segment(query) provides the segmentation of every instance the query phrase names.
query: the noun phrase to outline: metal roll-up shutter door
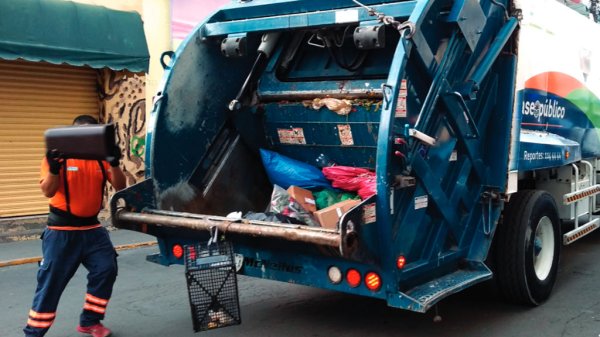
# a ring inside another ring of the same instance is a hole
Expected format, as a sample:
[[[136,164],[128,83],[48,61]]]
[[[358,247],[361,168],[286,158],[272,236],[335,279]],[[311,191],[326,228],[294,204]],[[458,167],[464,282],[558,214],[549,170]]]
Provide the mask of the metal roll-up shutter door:
[[[39,186],[39,173],[41,161],[45,153],[44,130],[53,127],[70,125],[75,117],[81,114],[87,114],[98,117],[99,111],[97,88],[96,71],[90,68],[21,61],[10,61],[0,60],[0,218],[48,213],[48,199],[43,196]]]

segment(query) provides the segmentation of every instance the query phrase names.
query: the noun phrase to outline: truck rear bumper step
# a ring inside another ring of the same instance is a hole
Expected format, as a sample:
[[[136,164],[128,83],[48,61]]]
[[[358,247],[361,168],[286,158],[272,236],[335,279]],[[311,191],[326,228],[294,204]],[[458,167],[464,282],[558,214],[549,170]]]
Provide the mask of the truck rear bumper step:
[[[460,291],[474,284],[479,283],[492,278],[492,273],[483,263],[473,262],[475,264],[469,269],[464,269],[456,271],[424,284],[422,284],[404,293],[388,298],[388,305],[404,308],[412,311],[424,313],[442,299]]]
[[[200,231],[208,231],[216,227],[221,233],[232,233],[259,237],[276,238],[290,241],[310,243],[328,247],[340,248],[341,242],[341,234],[337,231],[317,227],[313,227],[242,219],[240,220],[223,217],[188,213],[153,210],[144,210],[144,213],[122,211],[115,213],[116,219],[120,222],[188,229]]]

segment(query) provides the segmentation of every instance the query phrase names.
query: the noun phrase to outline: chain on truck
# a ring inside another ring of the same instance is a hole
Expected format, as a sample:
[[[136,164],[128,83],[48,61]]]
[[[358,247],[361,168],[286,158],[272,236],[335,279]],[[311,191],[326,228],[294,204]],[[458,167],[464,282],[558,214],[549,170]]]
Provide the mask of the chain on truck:
[[[536,306],[548,299],[556,279],[561,249],[598,228],[600,151],[600,33],[597,1],[592,1],[585,16],[555,0],[318,1],[314,0],[255,1],[233,2],[217,11],[192,32],[176,52],[166,52],[160,60],[166,72],[154,102],[147,134],[146,180],[114,195],[110,205],[115,226],[156,235],[161,252],[148,258],[163,265],[185,264],[196,331],[240,322],[235,273],[386,300],[389,306],[424,313],[443,298],[483,281],[494,278],[502,294],[511,301]],[[333,225],[321,226],[227,217],[230,212],[263,212],[270,203],[273,187],[259,153],[264,148],[309,165],[322,154],[338,165],[371,170],[376,193],[339,212]],[[348,104],[347,114],[337,114],[334,108],[314,109],[311,104],[326,99]],[[204,271],[217,278],[204,278]]]

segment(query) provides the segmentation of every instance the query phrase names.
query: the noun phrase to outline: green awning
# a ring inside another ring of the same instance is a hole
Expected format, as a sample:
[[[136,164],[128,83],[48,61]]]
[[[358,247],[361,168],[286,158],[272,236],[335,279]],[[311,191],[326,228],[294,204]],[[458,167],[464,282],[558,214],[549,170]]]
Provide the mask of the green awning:
[[[64,63],[77,66],[87,65],[93,68],[102,68],[107,67],[114,70],[126,69],[132,72],[148,72],[149,54],[141,18],[138,13],[112,10],[104,7],[59,0],[0,0],[0,59],[14,60],[19,58],[31,61],[44,61],[56,64]]]

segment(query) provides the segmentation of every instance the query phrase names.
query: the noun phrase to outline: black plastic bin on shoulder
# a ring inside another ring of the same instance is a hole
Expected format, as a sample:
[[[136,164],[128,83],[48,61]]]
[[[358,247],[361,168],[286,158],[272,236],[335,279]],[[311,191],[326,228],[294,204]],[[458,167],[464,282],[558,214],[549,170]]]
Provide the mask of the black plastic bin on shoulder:
[[[113,155],[115,146],[115,129],[113,124],[104,124],[102,125],[93,125],[71,126],[48,129],[45,133],[45,139],[47,150],[56,150],[65,158],[96,160],[103,160]]]
[[[241,324],[241,320],[235,263],[231,242],[222,241],[210,244],[206,243],[185,246],[185,269],[193,323],[195,332]]]

